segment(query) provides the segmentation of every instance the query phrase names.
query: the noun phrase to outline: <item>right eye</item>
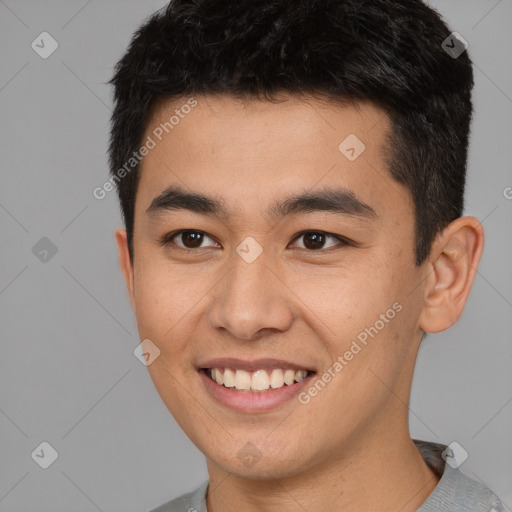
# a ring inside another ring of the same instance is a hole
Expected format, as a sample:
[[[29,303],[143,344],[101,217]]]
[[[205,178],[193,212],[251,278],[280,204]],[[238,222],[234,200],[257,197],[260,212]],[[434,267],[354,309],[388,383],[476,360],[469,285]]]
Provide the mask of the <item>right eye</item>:
[[[200,245],[207,239],[209,239],[218,245],[212,238],[202,231],[194,230],[180,230],[165,235],[159,242],[161,246],[169,246],[171,249],[176,248],[183,250],[193,250],[198,248],[201,249],[209,246],[203,247]],[[177,239],[181,244],[173,240]]]

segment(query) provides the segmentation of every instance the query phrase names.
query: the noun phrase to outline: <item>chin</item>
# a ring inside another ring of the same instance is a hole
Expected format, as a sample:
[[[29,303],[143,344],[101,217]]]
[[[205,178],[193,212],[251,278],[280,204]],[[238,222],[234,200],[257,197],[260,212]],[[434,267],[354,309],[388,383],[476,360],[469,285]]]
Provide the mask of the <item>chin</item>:
[[[297,446],[297,453],[290,453],[290,447],[284,440],[281,452],[277,452],[274,445],[272,451],[265,451],[265,447],[261,450],[251,443],[247,442],[234,454],[230,452],[224,454],[214,453],[212,457],[207,454],[208,464],[216,465],[226,472],[241,478],[245,478],[255,480],[273,480],[279,478],[289,478],[306,471],[309,466],[306,460],[299,460],[299,455],[303,458],[305,454]]]

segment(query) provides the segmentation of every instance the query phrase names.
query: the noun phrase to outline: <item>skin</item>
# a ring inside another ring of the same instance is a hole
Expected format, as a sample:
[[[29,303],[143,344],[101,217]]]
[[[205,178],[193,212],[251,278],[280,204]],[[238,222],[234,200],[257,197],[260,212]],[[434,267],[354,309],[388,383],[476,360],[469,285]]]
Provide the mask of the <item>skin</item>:
[[[280,103],[219,96],[196,96],[198,104],[144,157],[136,200],[134,236],[134,262],[129,259],[125,229],[116,230],[120,261],[141,339],[150,338],[162,353],[148,368],[159,395],[183,430],[206,457],[210,481],[207,503],[209,512],[306,510],[312,512],[335,510],[416,511],[439,482],[411,441],[408,425],[408,407],[414,367],[423,332],[440,332],[455,323],[462,312],[474,278],[484,243],[482,226],[474,217],[462,217],[449,224],[436,239],[428,259],[421,267],[415,266],[413,205],[409,191],[393,180],[387,171],[383,155],[390,123],[383,111],[371,103],[335,104],[311,98],[283,95]],[[278,358],[318,369],[319,376],[350,348],[352,341],[398,301],[402,309],[306,406],[293,399],[271,411],[254,414],[235,412],[215,401],[206,391],[196,369],[198,363],[214,357]],[[301,192],[313,192],[330,187],[348,189],[377,213],[369,218],[320,211],[291,215],[275,222],[265,215],[272,202]],[[179,209],[152,216],[145,214],[152,201],[171,185],[222,200],[229,214],[224,219]],[[206,232],[201,248],[178,249],[189,241],[179,236],[165,247],[157,242],[167,234],[181,228]],[[160,103],[149,120],[146,136],[186,102],[187,98]],[[353,240],[356,245],[345,245],[327,236],[324,247],[313,250],[305,237],[295,238],[303,230],[331,233]],[[337,147],[350,134],[356,134],[367,148],[355,161],[349,161]],[[256,239],[264,251],[250,265],[239,256],[235,248],[248,236]],[[256,446],[259,459],[249,467],[237,454],[249,441]]]

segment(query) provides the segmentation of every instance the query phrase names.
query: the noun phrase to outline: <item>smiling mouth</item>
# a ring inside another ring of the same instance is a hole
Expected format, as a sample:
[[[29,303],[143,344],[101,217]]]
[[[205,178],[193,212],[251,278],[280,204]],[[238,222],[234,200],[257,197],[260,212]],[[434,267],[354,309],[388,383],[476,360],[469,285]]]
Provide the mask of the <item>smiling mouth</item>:
[[[200,370],[219,385],[224,387],[233,391],[246,392],[268,392],[298,383],[317,372],[304,370],[282,369],[277,368],[271,369],[260,369],[253,371],[248,371],[239,369],[225,368],[201,368]]]

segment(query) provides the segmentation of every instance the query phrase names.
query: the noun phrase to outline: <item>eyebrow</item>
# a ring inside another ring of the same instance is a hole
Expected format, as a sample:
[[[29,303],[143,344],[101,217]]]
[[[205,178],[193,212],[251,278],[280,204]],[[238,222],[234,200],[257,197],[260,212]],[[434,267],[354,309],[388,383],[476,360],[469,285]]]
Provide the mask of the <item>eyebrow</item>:
[[[326,188],[315,192],[311,191],[274,201],[267,211],[266,216],[270,221],[277,221],[287,216],[309,213],[320,211],[333,213],[341,215],[367,219],[377,217],[375,210],[367,204],[359,200],[353,192],[344,188]],[[198,193],[188,192],[176,186],[172,186],[153,199],[146,211],[146,215],[154,217],[169,211],[186,210],[196,213],[214,216],[226,220],[229,216],[229,212],[220,199],[203,195]]]

